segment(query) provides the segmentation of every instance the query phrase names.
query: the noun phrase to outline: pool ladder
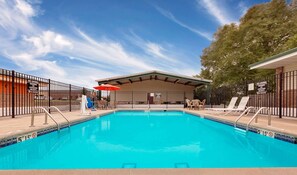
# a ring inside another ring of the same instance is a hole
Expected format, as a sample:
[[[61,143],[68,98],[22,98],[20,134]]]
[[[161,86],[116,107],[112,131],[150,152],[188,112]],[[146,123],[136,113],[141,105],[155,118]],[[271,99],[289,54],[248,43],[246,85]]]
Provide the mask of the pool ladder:
[[[68,127],[70,127],[70,122],[66,117],[60,110],[58,110],[60,109],[55,106],[52,106],[48,107],[48,110],[53,109],[57,111],[67,122]]]
[[[40,109],[43,111],[44,111],[45,115],[45,120],[44,125],[48,124],[48,116],[54,121],[56,125],[58,130],[60,130],[60,125],[53,117],[49,112],[50,111],[47,111],[50,109],[55,109],[67,122],[68,127],[70,127],[70,122],[60,110],[55,106],[48,107],[48,110],[45,107],[36,107],[32,110],[31,119],[31,123],[30,127],[34,127],[34,124],[35,114],[39,108]]]
[[[249,127],[252,121],[255,120],[255,123],[258,123],[258,116],[260,112],[266,110],[266,111],[268,114],[268,126],[271,126],[271,112],[269,108],[265,107],[261,107],[254,115],[249,121],[246,126],[245,131],[247,132],[249,131]],[[253,107],[249,107],[235,120],[234,124],[234,128],[237,129],[241,129],[237,127],[237,124],[241,117],[242,119],[242,117],[247,115],[251,112],[249,111],[256,109]]]

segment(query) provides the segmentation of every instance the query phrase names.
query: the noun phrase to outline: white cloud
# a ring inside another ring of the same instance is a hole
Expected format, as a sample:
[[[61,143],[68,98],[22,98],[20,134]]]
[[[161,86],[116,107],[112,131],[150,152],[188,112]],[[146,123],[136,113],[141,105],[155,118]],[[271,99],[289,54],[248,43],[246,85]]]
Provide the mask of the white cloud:
[[[168,11],[165,10],[159,7],[156,7],[156,8],[161,14],[177,24],[186,29],[200,36],[201,36],[210,41],[212,40],[212,35],[206,32],[201,31],[191,27],[185,24],[179,20],[177,19],[176,18],[173,14]]]
[[[185,69],[186,65],[178,61],[174,55],[170,54],[169,50],[161,44],[141,39],[139,41],[143,50],[146,54],[141,55],[131,52],[124,47],[120,42],[108,39],[97,38],[93,38],[88,34],[80,29],[73,27],[74,33],[67,33],[67,35],[51,30],[42,27],[35,23],[34,18],[39,15],[36,7],[28,1],[22,0],[0,0],[0,54],[13,62],[20,67],[21,71],[35,71],[40,76],[64,82],[91,87],[95,84],[95,79],[126,73],[132,73],[150,70],[169,70],[178,73],[189,73],[193,70]],[[177,64],[181,69],[174,68]]]
[[[130,42],[143,50],[148,55],[159,59],[156,61],[166,61],[166,64],[168,64],[168,61],[173,63],[177,63],[177,60],[168,55],[168,51],[161,44],[150,41],[147,41],[137,35],[133,32],[131,32],[131,35],[126,35],[126,37]]]
[[[122,67],[124,66],[133,68],[136,70],[151,70],[156,68],[147,63],[140,57],[129,52],[118,42],[110,40],[104,39],[100,40],[96,40],[92,38],[88,35],[77,28],[73,28],[79,35],[82,39],[73,39],[74,49],[70,52],[65,53],[68,55],[74,56],[86,59],[93,62],[99,62],[103,63],[107,65],[112,65]]]
[[[104,70],[100,72],[100,75],[107,75],[113,72],[125,71],[128,73],[132,72],[156,69],[155,67],[146,62],[138,56],[128,51],[118,42],[106,39],[95,40],[79,29],[74,28],[76,35],[71,37],[49,30],[44,29],[34,22],[34,17],[38,14],[34,6],[27,1],[17,0],[0,0],[0,54],[9,59],[26,71],[38,71],[44,73],[46,77],[56,77],[56,79],[72,79],[83,75],[72,74],[78,70],[69,69],[70,65],[60,65],[59,63],[63,58],[59,57],[59,59],[52,57],[48,57],[48,54],[52,54],[59,55],[70,58],[72,65],[77,64],[77,60],[81,61],[89,69],[96,67]],[[82,72],[87,74],[87,71]]]
[[[244,16],[248,10],[249,9],[243,1],[240,1],[238,5],[239,10],[240,8],[241,16]]]
[[[164,50],[165,49],[161,46],[155,43],[150,42],[146,44],[147,49],[148,47],[148,52],[154,54],[152,55],[156,55],[158,57],[162,58],[166,58],[166,56],[162,53]]]
[[[196,0],[197,4],[206,9],[208,13],[214,17],[221,25],[228,24],[234,22],[238,22],[232,18],[228,12],[224,9],[224,5],[218,1],[214,0]]]
[[[59,77],[55,76],[46,76],[49,78],[74,85],[83,86],[89,88],[91,88],[97,85],[95,81],[97,79],[117,76],[117,74],[116,73],[111,71],[109,72],[102,69],[95,68],[82,66],[80,65],[72,65],[64,68],[66,72],[68,72],[72,74],[68,76],[63,76]]]
[[[17,10],[19,10],[24,16],[31,17],[36,15],[36,12],[35,11],[30,4],[29,4],[24,0],[16,0],[16,6]]]
[[[44,73],[48,76],[56,76],[54,77],[64,76],[66,72],[53,61],[41,60],[35,59],[33,55],[26,53],[22,53],[20,54],[7,54],[6,56],[13,61],[19,66],[28,71],[33,71],[42,69]]]
[[[26,36],[30,36],[40,32],[40,28],[33,22],[32,17],[36,15],[37,11],[33,7],[33,6],[26,1],[17,0],[13,0],[9,1],[2,0],[0,3],[0,41],[0,54],[7,58],[11,60],[17,65],[28,71],[37,70],[42,70],[48,74],[66,75],[65,73],[61,67],[60,67],[53,61],[38,59],[41,55],[33,48],[25,42],[20,39],[22,35]],[[27,38],[30,39],[33,41],[33,38]]]
[[[36,15],[37,14],[36,10],[34,10],[32,6],[25,1],[17,0],[4,0],[0,1],[0,35],[1,39],[3,37],[11,39],[15,39],[16,38],[18,34],[22,33],[31,34],[35,33],[39,31],[39,27],[35,25],[32,21],[32,17]]]
[[[32,37],[25,36],[23,37],[24,41],[28,41],[27,42],[32,44],[35,48],[34,49],[34,53],[35,57],[45,56],[47,54],[53,52],[58,52],[66,48],[68,48],[72,49],[73,47],[72,43],[64,37],[63,36],[52,31],[43,31],[40,35],[36,36],[30,36]]]
[[[155,65],[159,65],[159,70],[164,70],[181,74],[189,75],[189,76],[198,74],[197,70],[199,70],[199,68],[195,69],[195,70],[191,68],[193,65],[190,66],[187,60],[188,57],[186,56],[181,52],[172,44],[162,44],[150,41],[148,41],[142,38],[133,32],[132,31],[130,35],[126,35],[126,38],[134,45],[142,49],[149,56],[153,56],[149,58],[154,61]],[[191,62],[190,64],[194,64],[196,63]],[[198,64],[198,60],[197,58],[197,62]]]

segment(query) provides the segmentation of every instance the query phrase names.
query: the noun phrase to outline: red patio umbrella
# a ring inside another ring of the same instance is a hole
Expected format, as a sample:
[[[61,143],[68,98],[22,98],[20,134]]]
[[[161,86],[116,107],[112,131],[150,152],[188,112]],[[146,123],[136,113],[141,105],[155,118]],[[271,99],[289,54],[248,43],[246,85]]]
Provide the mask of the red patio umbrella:
[[[99,90],[106,90],[107,91],[107,95],[108,95],[108,91],[115,91],[120,89],[120,87],[108,84],[101,84],[101,85],[93,87],[94,89]]]
[[[93,87],[94,89],[101,90],[113,91],[121,89],[120,88],[120,87],[108,84],[101,84],[101,85]]]

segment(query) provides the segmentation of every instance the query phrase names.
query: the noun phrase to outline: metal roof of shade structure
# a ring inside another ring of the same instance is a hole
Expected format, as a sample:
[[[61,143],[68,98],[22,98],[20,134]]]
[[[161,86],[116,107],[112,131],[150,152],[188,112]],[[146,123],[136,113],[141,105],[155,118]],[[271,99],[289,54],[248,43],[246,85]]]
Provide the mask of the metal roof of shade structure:
[[[249,64],[250,69],[275,69],[279,67],[287,66],[288,65],[297,64],[297,48],[292,48],[294,49],[289,50],[273,56],[265,59],[263,60],[250,65]]]
[[[213,81],[200,78],[196,78],[194,77],[176,74],[168,73],[154,70],[154,71],[143,72],[139,73],[122,76],[118,76],[109,78],[100,79],[96,80],[99,84],[105,84],[107,83],[113,85],[121,85],[129,83],[140,82],[150,80],[156,80],[177,84],[182,84],[190,86],[194,86],[207,85],[211,83]]]

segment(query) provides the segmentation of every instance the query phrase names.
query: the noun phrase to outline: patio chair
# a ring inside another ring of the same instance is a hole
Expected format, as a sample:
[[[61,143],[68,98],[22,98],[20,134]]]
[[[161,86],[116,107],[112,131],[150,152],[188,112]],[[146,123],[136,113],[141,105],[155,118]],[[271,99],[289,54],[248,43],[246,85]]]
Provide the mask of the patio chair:
[[[201,101],[199,99],[199,103],[198,108],[200,109],[204,109],[206,101],[206,99],[205,99]]]
[[[112,102],[105,101],[107,102],[105,102],[106,108],[107,109],[114,109],[115,108],[115,104]]]
[[[231,99],[229,104],[227,108],[205,108],[206,110],[221,111],[228,111],[234,109],[236,102],[238,98],[239,97],[232,97],[232,99]]]
[[[192,108],[192,102],[188,99],[186,99],[187,108],[189,109]]]
[[[196,99],[192,100],[192,105],[193,109],[194,109],[198,108],[199,110],[199,106],[200,100]]]
[[[104,100],[101,100],[97,101],[98,110],[99,109],[105,109],[106,107],[105,101]]]

